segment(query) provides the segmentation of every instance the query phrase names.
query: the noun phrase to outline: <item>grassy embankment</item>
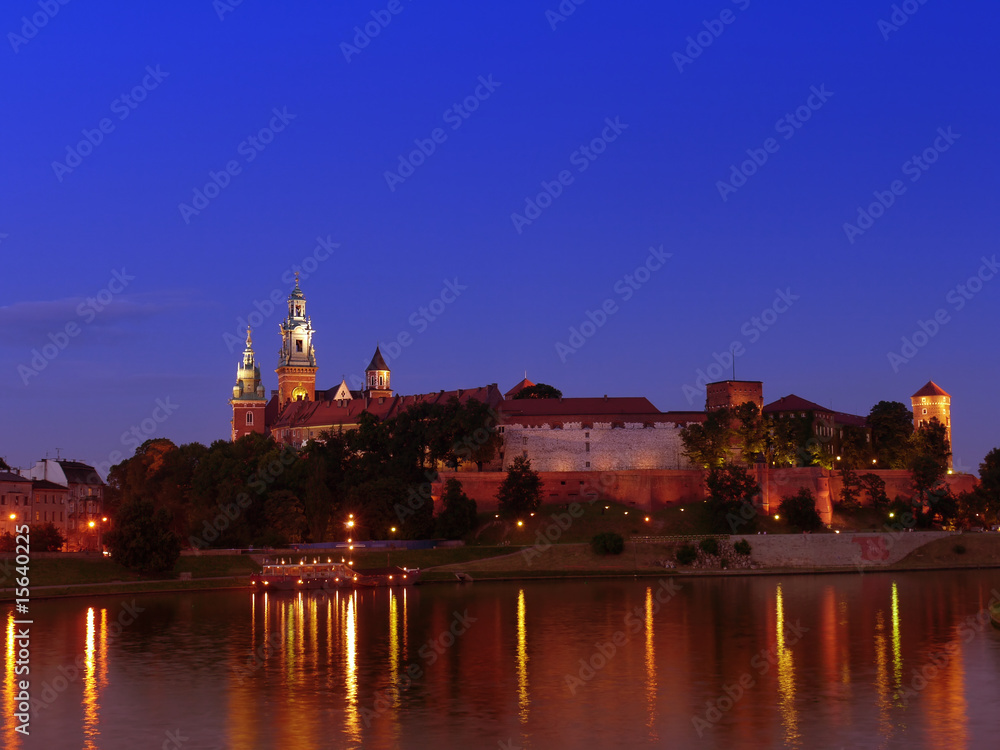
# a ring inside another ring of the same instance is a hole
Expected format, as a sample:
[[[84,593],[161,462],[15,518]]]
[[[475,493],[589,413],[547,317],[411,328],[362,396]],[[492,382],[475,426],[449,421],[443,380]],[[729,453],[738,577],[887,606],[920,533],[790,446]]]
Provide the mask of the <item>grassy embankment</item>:
[[[180,589],[195,589],[242,585],[247,576],[259,569],[259,565],[248,557],[236,555],[220,556],[181,556],[171,573],[145,576],[129,570],[109,559],[96,557],[36,558],[30,562],[29,575],[33,595],[49,597],[69,595],[117,593]],[[0,575],[0,600],[14,599],[13,585],[17,575],[12,557],[7,559],[9,573]],[[179,580],[181,573],[191,573],[191,580]]]

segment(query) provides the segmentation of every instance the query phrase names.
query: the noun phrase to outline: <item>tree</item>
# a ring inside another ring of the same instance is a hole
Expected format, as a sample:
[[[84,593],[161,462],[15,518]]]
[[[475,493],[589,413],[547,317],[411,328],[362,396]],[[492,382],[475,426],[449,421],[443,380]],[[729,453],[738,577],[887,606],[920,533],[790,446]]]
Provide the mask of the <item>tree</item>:
[[[761,488],[742,465],[726,464],[710,470],[705,482],[709,493],[708,505],[714,530],[721,533],[735,533],[739,530],[743,533],[755,530],[757,511],[753,502],[754,498],[760,494]]]
[[[4,459],[3,457],[0,457],[0,471],[10,471],[11,468]]]
[[[880,508],[884,508],[890,503],[885,488],[885,481],[880,477],[873,473],[865,473],[858,478],[862,489],[866,492],[873,507]]]
[[[498,507],[501,513],[508,517],[513,517],[536,510],[541,502],[541,491],[542,483],[537,472],[532,470],[530,460],[522,456],[518,456],[507,470],[507,474],[497,491]]]
[[[814,531],[822,528],[823,524],[821,518],[816,510],[814,497],[812,491],[807,488],[803,487],[794,495],[784,497],[779,507],[779,514],[784,517],[789,524],[801,531]]]
[[[923,501],[927,501],[931,492],[935,490],[947,471],[951,452],[946,428],[934,418],[911,434],[911,447],[910,470],[918,497]]]
[[[55,552],[60,551],[66,542],[66,538],[62,533],[51,521],[42,525],[31,526],[30,531],[30,544],[32,551],[49,552]]]
[[[840,448],[841,466],[845,466],[851,469],[859,469],[863,467],[870,466],[873,455],[868,437],[868,431],[863,427],[855,425],[846,425],[842,428],[842,435],[840,441]]]
[[[745,402],[734,409],[733,413],[738,421],[735,431],[738,445],[744,462],[749,465],[753,463],[757,455],[765,452],[766,442],[769,430],[767,423],[755,403],[751,402]]]
[[[798,462],[798,429],[797,420],[789,418],[766,418],[766,431],[764,452],[766,461],[779,466],[795,466]]]
[[[684,445],[684,455],[694,463],[704,468],[721,467],[726,461],[731,450],[731,441],[733,434],[732,423],[732,411],[726,407],[709,412],[704,423],[692,423],[681,430],[681,438]]]
[[[867,423],[872,432],[872,445],[875,452],[878,466],[883,469],[905,469],[909,466],[911,455],[910,435],[913,431],[913,413],[900,402],[879,401],[871,410],[867,418]]]
[[[112,559],[126,567],[145,574],[166,572],[172,570],[180,554],[180,542],[171,529],[172,519],[169,512],[162,508],[157,509],[151,501],[139,498],[120,506],[117,512],[112,530],[105,535],[105,541],[111,553]]]
[[[448,539],[460,539],[474,529],[477,523],[477,511],[476,502],[464,493],[461,482],[457,479],[451,478],[446,483],[441,496],[441,510],[436,519],[436,529],[437,535]]]
[[[984,517],[988,517],[996,521],[1000,515],[1000,449],[994,447],[985,457],[979,468],[980,486],[976,489],[983,497],[983,511]]]
[[[518,392],[511,400],[528,399],[555,399],[562,398],[562,392],[558,389],[550,385],[542,383],[538,383],[527,387]]]
[[[858,475],[852,469],[848,463],[844,463],[839,470],[842,486],[840,493],[840,505],[842,509],[849,512],[856,510],[860,507],[860,496],[862,485]]]

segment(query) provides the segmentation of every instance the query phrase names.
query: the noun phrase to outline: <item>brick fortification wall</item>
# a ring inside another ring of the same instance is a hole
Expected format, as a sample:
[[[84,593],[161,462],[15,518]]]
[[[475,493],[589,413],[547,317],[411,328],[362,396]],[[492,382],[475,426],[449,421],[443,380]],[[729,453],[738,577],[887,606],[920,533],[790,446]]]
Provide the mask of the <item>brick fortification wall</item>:
[[[604,471],[624,472],[629,469],[651,470],[658,469],[689,469],[690,465],[683,453],[683,444],[680,437],[681,426],[671,422],[635,423],[596,422],[586,426],[580,422],[567,422],[556,428],[550,425],[530,426],[511,424],[505,426],[504,469],[508,468],[515,458],[526,453],[534,469],[541,472]]]
[[[543,503],[565,503],[587,499],[586,491],[597,490],[601,499],[634,505],[638,509],[651,512],[670,505],[697,501],[706,498],[705,473],[700,470],[631,469],[622,471],[541,471]],[[817,508],[826,523],[830,522],[832,504],[838,500],[841,484],[838,474],[818,468],[789,468],[768,470],[765,477],[758,472],[757,479],[765,489],[766,510],[777,507],[783,496],[794,495],[801,487],[810,488],[817,500]],[[453,476],[460,480],[467,495],[476,500],[479,511],[496,511],[496,492],[506,472],[440,472],[441,481],[433,485],[432,493],[437,503],[444,481]],[[908,471],[873,471],[886,482],[886,491],[889,498],[912,496],[912,485]],[[974,488],[978,481],[973,475],[955,474],[948,477],[948,483],[955,493]]]

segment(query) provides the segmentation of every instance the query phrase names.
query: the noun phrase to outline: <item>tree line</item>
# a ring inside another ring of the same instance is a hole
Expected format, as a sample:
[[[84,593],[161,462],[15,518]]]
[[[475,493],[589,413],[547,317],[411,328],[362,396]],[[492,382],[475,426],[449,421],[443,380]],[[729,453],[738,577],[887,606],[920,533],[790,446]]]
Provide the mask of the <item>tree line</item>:
[[[197,443],[178,445],[164,438],[145,441],[132,457],[112,467],[107,480],[106,506],[115,518],[115,527],[108,537],[109,548],[135,536],[140,520],[157,512],[162,525],[187,546],[236,548],[277,546],[346,539],[416,539],[436,536],[460,537],[475,523],[475,503],[463,493],[459,482],[446,486],[441,511],[435,518],[430,489],[439,468],[456,470],[470,463],[480,468],[495,457],[501,444],[496,414],[479,400],[452,398],[446,405],[418,403],[394,417],[381,421],[363,412],[356,429],[328,432],[298,448],[255,433],[233,441],[218,440],[207,446]],[[348,515],[353,513],[353,527],[346,528]]]

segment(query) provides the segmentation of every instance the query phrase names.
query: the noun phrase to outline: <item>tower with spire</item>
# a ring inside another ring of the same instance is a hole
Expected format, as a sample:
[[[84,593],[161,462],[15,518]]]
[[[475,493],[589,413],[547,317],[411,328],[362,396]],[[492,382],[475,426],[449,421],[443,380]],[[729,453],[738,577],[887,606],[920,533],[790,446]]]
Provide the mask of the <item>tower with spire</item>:
[[[233,411],[231,426],[231,439],[235,440],[249,433],[265,434],[265,409],[266,405],[265,390],[261,381],[260,368],[256,363],[252,345],[251,330],[248,326],[246,344],[242,362],[238,367],[236,383],[233,388],[233,395],[230,401]]]
[[[390,371],[377,345],[372,359],[366,370],[364,395],[370,398],[385,398],[393,396],[390,384]]]
[[[279,354],[279,362],[276,372],[278,376],[278,403],[281,408],[289,402],[298,400],[311,401],[315,400],[317,366],[312,342],[313,330],[310,319],[306,314],[306,299],[299,285],[298,274],[296,272],[296,284],[288,298],[288,311],[286,319],[279,325],[283,343]]]

